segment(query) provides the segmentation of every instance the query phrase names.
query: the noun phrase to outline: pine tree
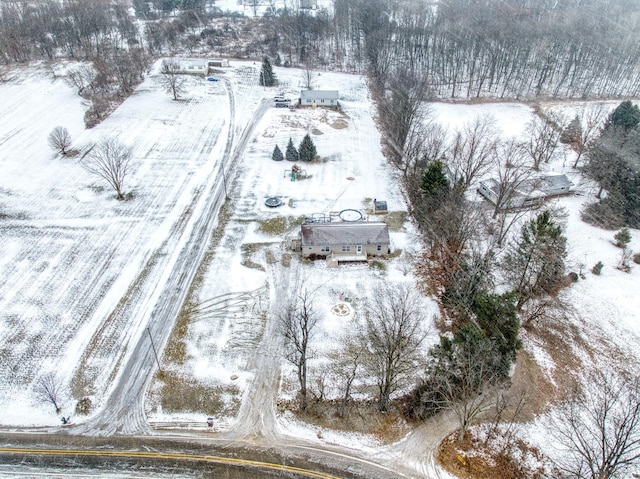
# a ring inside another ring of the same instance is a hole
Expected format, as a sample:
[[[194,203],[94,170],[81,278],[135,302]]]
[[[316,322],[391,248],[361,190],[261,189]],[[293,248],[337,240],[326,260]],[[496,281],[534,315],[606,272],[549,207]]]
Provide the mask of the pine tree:
[[[627,100],[622,102],[609,116],[605,125],[605,129],[609,129],[611,127],[620,127],[627,131],[634,128],[640,124],[640,109],[638,106]]]
[[[545,210],[537,216],[523,225],[520,237],[510,248],[505,258],[505,274],[514,291],[519,294],[518,305],[519,309],[530,299],[537,296],[556,293],[563,285],[565,271],[566,245],[566,239],[560,226],[555,223],[549,210]]]
[[[272,156],[272,160],[277,161],[282,161],[284,158],[283,154],[280,149],[278,145],[276,145],[273,151]]]
[[[286,150],[285,156],[286,156],[287,161],[297,161],[300,159],[299,154],[292,141],[291,137],[290,137]]]
[[[309,134],[306,134],[299,146],[299,157],[301,161],[305,161],[309,162],[313,160],[317,154],[316,148]]]
[[[267,57],[263,58],[262,66],[260,74],[260,86],[275,86],[275,76],[271,65]]]
[[[421,189],[424,195],[435,199],[441,196],[441,195],[449,190],[450,184],[446,176],[443,163],[439,160],[435,160],[428,164],[422,176],[421,183]]]

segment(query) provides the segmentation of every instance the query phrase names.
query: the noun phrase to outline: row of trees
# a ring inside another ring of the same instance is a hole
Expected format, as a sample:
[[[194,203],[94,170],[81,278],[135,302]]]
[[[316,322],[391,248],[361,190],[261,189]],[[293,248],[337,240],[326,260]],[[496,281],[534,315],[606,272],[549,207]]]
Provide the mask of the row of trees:
[[[599,184],[599,190],[596,196],[599,201],[588,206],[583,214],[583,218],[592,223],[612,229],[626,226],[640,229],[640,109],[630,101],[624,101],[608,116],[600,134],[589,143],[587,154],[588,160],[585,166],[585,172]]]
[[[286,152],[284,156],[278,145],[275,146],[271,158],[275,161],[281,161],[286,158],[287,161],[302,161],[309,162],[314,160],[317,155],[317,151],[314,143],[309,134],[306,134],[300,144],[298,149],[294,146],[292,138],[290,138],[286,148]]]
[[[465,97],[533,98],[541,95],[557,97],[583,98],[595,96],[638,95],[638,36],[626,34],[636,28],[638,6],[623,0],[609,2],[605,11],[599,1],[523,3],[517,0],[494,2],[473,2],[458,0],[438,4],[437,8],[427,9],[404,3],[390,3],[382,1],[340,0],[342,7],[335,12],[348,17],[339,19],[343,37],[354,42],[365,39],[360,46],[379,85],[384,86],[393,80],[400,64],[414,71],[426,71],[432,92],[438,96]]]
[[[135,14],[145,22],[142,35],[124,4],[105,0],[81,1],[40,0],[36,2],[4,2],[0,7],[0,58],[6,62],[65,56],[88,59],[101,56],[105,49],[128,49],[144,43],[147,54],[186,46],[190,50],[203,47],[219,53],[278,57],[283,56],[285,65],[298,65],[310,62],[352,70],[370,69],[379,89],[391,86],[402,69],[425,72],[429,95],[444,97],[473,97],[530,98],[541,96],[572,98],[635,96],[640,92],[640,50],[637,35],[638,4],[624,0],[610,0],[604,10],[600,1],[523,3],[518,0],[491,2],[448,1],[433,8],[422,8],[406,2],[389,3],[382,0],[334,0],[333,13],[321,10],[310,13],[300,10],[268,8],[265,17],[237,19],[237,14],[225,14],[202,0],[134,0]],[[260,32],[259,39],[242,43],[238,41],[245,31]]]

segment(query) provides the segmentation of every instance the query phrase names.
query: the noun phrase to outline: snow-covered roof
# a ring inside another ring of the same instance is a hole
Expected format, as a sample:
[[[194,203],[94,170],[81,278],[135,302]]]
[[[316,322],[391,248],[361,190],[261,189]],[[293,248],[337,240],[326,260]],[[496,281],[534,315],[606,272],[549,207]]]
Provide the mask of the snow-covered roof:
[[[306,223],[301,226],[301,246],[340,245],[384,244],[389,244],[389,237],[388,226],[382,222],[372,222],[363,221],[359,222],[337,222],[315,223]]]
[[[564,174],[550,174],[548,175],[533,178],[523,181],[517,188],[516,194],[531,197],[543,197],[556,195],[559,192],[569,192],[573,186],[573,182]],[[493,192],[494,194],[498,194],[500,183],[494,177],[480,182],[482,187]]]
[[[339,94],[337,90],[301,90],[301,100],[337,100]]]

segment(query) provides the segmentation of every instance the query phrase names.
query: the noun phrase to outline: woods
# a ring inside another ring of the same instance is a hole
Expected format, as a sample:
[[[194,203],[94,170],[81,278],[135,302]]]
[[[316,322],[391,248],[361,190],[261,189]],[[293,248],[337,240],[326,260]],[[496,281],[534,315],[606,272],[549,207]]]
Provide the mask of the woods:
[[[379,0],[334,0],[332,13],[322,8],[312,14],[300,9],[269,7],[264,16],[243,17],[209,6],[204,2],[133,2],[135,15],[146,22],[140,32],[124,4],[95,0],[89,2],[41,0],[32,3],[4,2],[0,8],[0,60],[5,63],[65,57],[86,60],[114,58],[124,55],[131,58],[166,53],[181,47],[216,54],[283,59],[284,66],[315,65],[322,67],[330,64],[342,70],[370,71],[377,86],[385,87],[402,78],[402,71],[429,73],[419,80],[428,86],[428,94],[442,98],[474,98],[531,99],[539,97],[564,98],[593,98],[636,96],[640,93],[640,43],[636,36],[639,5],[625,0],[611,0],[603,10],[599,1],[523,3],[515,0],[482,3],[463,0],[446,1],[436,8],[422,9],[407,3],[390,3]],[[240,38],[247,28],[258,32],[263,41],[241,42]]]

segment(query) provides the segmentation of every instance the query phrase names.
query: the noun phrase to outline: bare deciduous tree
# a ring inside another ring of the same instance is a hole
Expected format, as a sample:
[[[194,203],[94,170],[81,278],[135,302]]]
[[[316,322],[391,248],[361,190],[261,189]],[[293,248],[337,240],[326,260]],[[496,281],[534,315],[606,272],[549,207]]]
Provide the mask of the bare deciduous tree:
[[[497,217],[501,210],[510,209],[513,205],[513,201],[519,193],[519,189],[531,178],[531,169],[526,166],[526,159],[521,148],[517,144],[513,139],[501,145],[502,146],[495,151],[494,160],[498,177],[495,192],[493,219]]]
[[[39,378],[36,382],[35,387],[35,394],[38,399],[43,402],[52,404],[58,414],[61,412],[60,402],[63,391],[63,388],[61,383],[54,373],[47,373]]]
[[[78,95],[84,95],[86,88],[90,89],[93,94],[97,90],[96,79],[96,71],[93,66],[85,64],[86,65],[81,65],[76,68],[69,71],[67,78],[68,83],[73,87],[76,88]]]
[[[108,138],[102,140],[91,149],[84,162],[84,167],[92,173],[101,177],[109,183],[117,193],[117,200],[124,200],[123,188],[125,179],[128,173],[132,157],[132,151],[130,147],[126,146],[115,138]]]
[[[306,90],[313,90],[314,86],[314,70],[315,66],[314,62],[309,61],[305,63],[302,73],[302,79],[303,85]]]
[[[498,136],[495,126],[495,119],[489,115],[478,117],[473,121],[464,125],[456,134],[447,156],[447,163],[455,181],[461,183],[466,190],[474,179],[487,172],[492,163],[495,150],[498,144]]]
[[[180,94],[184,92],[184,87],[186,79],[182,73],[179,62],[173,59],[166,59],[162,61],[161,74],[161,78],[163,85],[173,96],[174,100],[178,100]]]
[[[388,411],[391,396],[419,368],[422,358],[420,347],[427,333],[425,325],[424,309],[419,293],[412,287],[403,285],[392,288],[388,285],[378,287],[366,307],[365,325],[362,335],[362,341],[366,349],[365,367],[376,379],[378,391],[378,406],[380,411]]]
[[[580,117],[580,122],[579,135],[576,142],[572,145],[576,151],[577,155],[573,167],[577,168],[582,156],[590,147],[593,141],[600,135],[601,129],[608,113],[603,104],[598,104],[598,105],[590,109]]]
[[[386,134],[386,142],[393,160],[396,164],[403,156],[408,137],[412,129],[421,123],[424,114],[423,103],[428,96],[429,90],[428,82],[423,78],[417,77],[414,73],[405,71],[398,74],[386,95],[380,99],[379,108],[381,124]]]
[[[522,143],[522,147],[533,161],[532,169],[539,170],[542,163],[548,163],[554,156],[558,146],[560,138],[560,134],[557,129],[552,118],[546,119],[541,119],[533,118],[527,125],[526,133],[529,135],[528,139]]]
[[[49,144],[53,150],[59,151],[62,155],[66,155],[71,145],[71,136],[69,132],[66,128],[61,126],[56,126],[50,133],[48,139]]]
[[[319,320],[319,316],[313,306],[314,294],[303,285],[296,287],[295,295],[279,314],[279,324],[286,343],[286,359],[296,367],[300,390],[299,391],[300,409],[305,410],[308,403],[307,385],[308,373],[309,346],[315,328]]]
[[[351,396],[353,385],[362,367],[364,352],[362,345],[355,336],[347,336],[340,339],[340,347],[330,353],[332,375],[342,390],[342,396],[339,404],[338,415],[343,418]]]
[[[582,391],[576,387],[568,399],[558,409],[551,419],[553,433],[563,451],[555,461],[562,479],[611,479],[628,477],[640,459],[640,379],[637,375],[629,379],[617,377],[609,371],[590,374]]]

